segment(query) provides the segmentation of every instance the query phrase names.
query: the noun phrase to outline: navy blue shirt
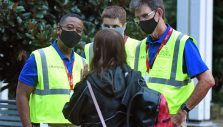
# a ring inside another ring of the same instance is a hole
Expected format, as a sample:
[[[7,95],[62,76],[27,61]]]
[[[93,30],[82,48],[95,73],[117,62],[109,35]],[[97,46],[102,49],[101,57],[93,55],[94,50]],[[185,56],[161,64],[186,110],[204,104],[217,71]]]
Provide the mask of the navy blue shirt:
[[[35,57],[32,53],[28,59],[23,67],[22,71],[20,73],[18,80],[27,85],[35,87],[37,85],[38,79],[37,71],[37,67],[35,59]],[[60,51],[57,45],[57,40],[55,40],[52,45],[55,49],[65,64],[67,68],[69,73],[72,74],[72,68],[74,60],[74,49],[72,52],[71,58],[69,59]]]
[[[186,73],[192,78],[205,71],[209,69],[203,61],[200,54],[198,49],[193,40],[189,38],[186,42],[184,49],[183,67],[183,72]],[[165,24],[167,25],[167,29],[166,30],[158,40],[151,40],[153,39],[149,36],[147,36],[146,44],[149,45],[149,50],[148,55],[150,59],[149,60],[149,64],[151,65],[156,53],[162,42],[166,36],[170,28],[171,28],[169,24]],[[168,40],[167,41],[168,43]]]

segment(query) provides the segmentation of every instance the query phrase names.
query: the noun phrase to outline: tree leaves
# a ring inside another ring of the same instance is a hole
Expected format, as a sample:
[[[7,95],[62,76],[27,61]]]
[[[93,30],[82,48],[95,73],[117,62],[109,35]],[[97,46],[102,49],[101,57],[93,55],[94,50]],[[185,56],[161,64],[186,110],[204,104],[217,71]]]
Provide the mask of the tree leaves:
[[[215,0],[214,3],[214,15],[213,26],[214,24],[213,31],[214,31],[213,34],[213,73],[215,80],[216,85],[213,90],[213,102],[216,102],[221,104],[222,105],[223,105],[223,101],[221,101],[222,96],[223,92],[223,56],[223,42],[222,44],[223,36],[223,7],[222,9],[223,1],[221,0]]]

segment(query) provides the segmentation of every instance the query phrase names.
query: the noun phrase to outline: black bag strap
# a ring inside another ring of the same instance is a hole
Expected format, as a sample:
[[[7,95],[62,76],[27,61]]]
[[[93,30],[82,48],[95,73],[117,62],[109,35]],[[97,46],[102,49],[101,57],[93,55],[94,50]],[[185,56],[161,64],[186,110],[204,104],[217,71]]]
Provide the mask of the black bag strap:
[[[126,117],[127,127],[131,127],[130,124],[130,119],[132,106],[133,102],[137,99],[135,99],[136,97],[141,95],[141,93],[138,93],[134,95],[131,99],[127,109],[127,117],[126,115],[127,119]]]

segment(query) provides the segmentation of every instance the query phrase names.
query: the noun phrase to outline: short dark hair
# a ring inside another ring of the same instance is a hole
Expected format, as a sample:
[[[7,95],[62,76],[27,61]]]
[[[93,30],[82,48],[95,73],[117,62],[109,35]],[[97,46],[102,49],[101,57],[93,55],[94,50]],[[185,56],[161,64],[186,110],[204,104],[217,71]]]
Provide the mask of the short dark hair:
[[[163,14],[165,14],[165,11],[164,4],[163,0],[131,0],[130,5],[130,9],[133,11],[138,10],[141,6],[145,4],[146,5],[147,5],[153,10],[158,9],[156,8],[161,8],[163,10]],[[163,16],[164,18],[164,15]]]
[[[93,47],[94,55],[92,61],[90,65],[90,70],[94,72],[95,71],[100,73],[104,70],[108,68],[113,67],[122,66],[127,63],[126,60],[126,55],[123,38],[121,34],[113,30],[109,29],[105,29],[98,31],[95,35],[94,39],[94,43]]]
[[[126,13],[125,9],[119,6],[115,5],[111,6],[109,6],[104,9],[102,13],[102,19],[105,18],[110,18],[114,19],[118,18],[123,25],[126,23]]]
[[[60,25],[62,25],[66,19],[66,18],[71,17],[75,17],[81,20],[82,22],[82,19],[80,15],[76,13],[69,13],[65,15],[61,17],[61,18],[59,22]]]

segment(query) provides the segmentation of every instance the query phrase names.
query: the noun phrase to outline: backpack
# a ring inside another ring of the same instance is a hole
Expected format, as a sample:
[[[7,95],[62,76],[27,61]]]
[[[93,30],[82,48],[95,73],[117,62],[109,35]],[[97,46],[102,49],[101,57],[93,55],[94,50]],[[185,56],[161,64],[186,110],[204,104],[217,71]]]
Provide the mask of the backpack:
[[[172,127],[172,123],[170,119],[170,115],[168,109],[166,101],[163,95],[158,92],[148,88],[146,84],[139,71],[135,71],[130,69],[125,70],[124,68],[123,75],[126,71],[128,73],[126,77],[125,75],[126,88],[124,94],[120,101],[122,106],[125,107],[123,110],[126,114],[121,117],[115,117],[116,121],[123,122],[125,127]],[[80,110],[75,110],[75,106],[77,99],[76,100],[73,94],[69,102],[67,102],[64,107],[63,112],[64,115],[66,119],[67,119],[71,122],[76,124],[79,125],[81,124],[81,119],[75,114],[79,114]],[[86,86],[80,85],[80,87],[84,90]],[[114,124],[112,124],[113,127],[117,127],[115,122]],[[74,92],[78,92],[82,93],[84,91],[76,91]],[[127,117],[125,118],[122,117]]]
[[[146,84],[146,83],[142,77],[140,72],[132,70],[128,73],[128,74],[126,78],[126,84],[128,84],[125,95],[124,96],[122,100],[122,103],[127,106],[127,116],[126,120],[127,124],[127,127],[173,127],[171,119],[170,121],[170,116],[168,108],[167,103],[163,95],[158,92],[148,88]]]

